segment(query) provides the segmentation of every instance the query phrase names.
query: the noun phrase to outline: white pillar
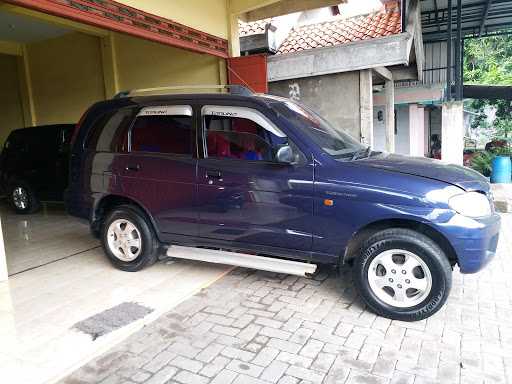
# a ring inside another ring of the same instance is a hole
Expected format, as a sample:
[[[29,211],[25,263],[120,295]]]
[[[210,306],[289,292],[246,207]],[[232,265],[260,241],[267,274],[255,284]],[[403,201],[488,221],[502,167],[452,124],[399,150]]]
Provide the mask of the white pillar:
[[[360,70],[360,128],[361,142],[373,148],[374,144],[373,135],[373,101],[372,78],[372,70]]]
[[[385,97],[386,101],[385,116],[385,148],[387,152],[394,153],[395,151],[395,124],[394,101],[394,80],[386,80],[385,85]]]
[[[424,156],[424,146],[425,134],[424,136],[425,129],[424,125],[425,121],[424,112],[424,107],[420,105],[416,104],[409,104],[409,154],[412,156]]]
[[[0,282],[5,281],[7,281],[8,277],[7,265],[5,249],[3,235],[2,227],[1,222],[1,218],[0,221]]]
[[[442,110],[442,123],[441,146],[441,158],[444,162],[462,165],[463,163],[464,137],[463,110],[463,101],[452,101],[443,103]]]

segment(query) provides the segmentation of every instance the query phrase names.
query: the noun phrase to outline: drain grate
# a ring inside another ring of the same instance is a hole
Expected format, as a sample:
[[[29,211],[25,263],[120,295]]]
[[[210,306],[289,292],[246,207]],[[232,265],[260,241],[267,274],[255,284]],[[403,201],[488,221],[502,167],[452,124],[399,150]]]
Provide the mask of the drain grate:
[[[87,334],[91,335],[93,340],[131,323],[146,316],[154,310],[134,302],[125,302],[92,316],[73,325],[72,328]]]

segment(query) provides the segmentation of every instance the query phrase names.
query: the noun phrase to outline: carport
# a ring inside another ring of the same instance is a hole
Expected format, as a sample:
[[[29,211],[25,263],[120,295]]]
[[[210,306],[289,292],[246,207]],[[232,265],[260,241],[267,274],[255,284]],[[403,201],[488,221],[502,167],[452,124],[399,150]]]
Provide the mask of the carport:
[[[68,5],[55,1],[13,1],[0,4],[0,101],[5,112],[0,115],[0,141],[2,146],[11,129],[32,126],[65,123],[76,123],[82,114],[92,103],[109,98],[124,89],[152,87],[168,84],[215,84],[224,83],[224,59],[228,54],[227,40],[163,18],[129,7],[107,2],[72,2]],[[38,262],[20,264],[12,259],[21,253],[8,251],[9,274],[38,266]],[[6,278],[5,266],[2,262],[2,279]],[[160,27],[151,29],[151,23]],[[42,258],[41,263],[52,261]],[[55,254],[55,259],[64,256]]]
[[[91,236],[86,224],[67,216],[62,204],[43,204],[42,212],[32,215],[17,215],[5,206],[0,207],[3,229],[0,233],[0,281],[9,280],[0,284],[0,369],[3,381],[29,383],[54,381],[149,322],[224,274],[228,270],[225,266],[214,267],[191,263],[161,264],[142,274],[126,274],[112,269],[104,257],[98,241]],[[135,8],[108,1],[23,1],[0,2],[0,102],[2,106],[0,117],[0,140],[1,146],[12,129],[30,126],[76,122],[92,103],[109,98],[124,89],[152,87],[170,84],[225,84],[225,59],[228,55],[227,31],[220,37]],[[120,324],[106,333],[73,329],[75,325],[99,313],[101,323],[110,322]]]

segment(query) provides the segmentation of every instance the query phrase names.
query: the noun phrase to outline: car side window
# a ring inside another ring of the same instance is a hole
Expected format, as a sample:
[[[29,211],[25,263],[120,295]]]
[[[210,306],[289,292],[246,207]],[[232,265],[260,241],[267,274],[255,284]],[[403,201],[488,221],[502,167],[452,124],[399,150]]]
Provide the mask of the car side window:
[[[261,161],[278,162],[276,155],[279,148],[288,145],[288,139],[279,129],[275,127],[262,115],[255,111],[248,108],[237,107],[205,106],[203,110],[203,114],[206,150],[206,156],[212,158],[224,158],[254,161]]]
[[[192,157],[194,150],[194,133],[192,115],[192,108],[187,106],[166,106],[162,107],[151,107],[143,108],[139,113],[131,129],[130,140],[130,148],[131,152],[144,152],[169,154]]]

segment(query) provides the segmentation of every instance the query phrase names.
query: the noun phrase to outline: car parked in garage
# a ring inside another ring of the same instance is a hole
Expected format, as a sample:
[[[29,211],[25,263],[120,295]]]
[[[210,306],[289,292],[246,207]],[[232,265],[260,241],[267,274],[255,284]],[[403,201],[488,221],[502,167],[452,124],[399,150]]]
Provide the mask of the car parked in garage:
[[[0,156],[0,186],[13,209],[20,214],[34,213],[39,209],[41,201],[63,201],[63,191],[67,187],[69,156],[69,143],[75,124],[60,124],[26,128],[13,130],[9,135]]]
[[[496,252],[501,218],[494,210],[489,182],[471,169],[422,158],[414,158],[373,151],[331,125],[308,108],[290,100],[266,95],[247,95],[231,94],[197,94],[142,96],[135,93],[93,105],[83,117],[72,145],[70,168],[70,184],[66,194],[69,213],[89,220],[94,234],[101,238],[106,255],[116,267],[126,271],[137,271],[155,262],[163,247],[171,256],[301,274],[314,273],[317,264],[352,265],[354,283],[365,303],[377,313],[390,318],[411,321],[426,318],[441,308],[450,293],[453,266],[458,265],[462,273],[474,273],[484,267]]]

